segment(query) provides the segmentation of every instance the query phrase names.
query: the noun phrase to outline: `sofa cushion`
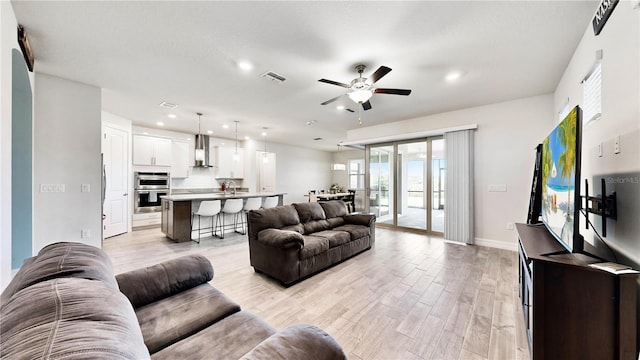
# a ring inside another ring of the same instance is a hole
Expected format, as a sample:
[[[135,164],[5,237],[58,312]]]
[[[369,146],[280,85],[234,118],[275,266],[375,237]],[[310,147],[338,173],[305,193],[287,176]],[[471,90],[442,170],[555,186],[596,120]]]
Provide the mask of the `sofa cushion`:
[[[2,320],[0,340],[0,359],[149,359],[149,353],[143,341],[142,335],[133,309],[126,297],[111,285],[104,282],[77,278],[59,278],[40,282],[17,292],[0,310]]]
[[[211,280],[214,274],[212,266],[209,260],[205,257],[201,255],[189,255],[144,268],[117,275],[116,278],[121,290],[129,299],[134,307],[143,306],[186,290],[207,282]]]
[[[340,217],[344,216],[348,214],[347,207],[345,202],[341,200],[333,200],[331,201],[321,202],[320,204],[324,211],[327,219]]]
[[[304,245],[304,240],[303,236],[299,233],[294,231],[290,231],[277,229],[264,229],[258,233],[257,239],[260,243],[282,249],[293,248],[300,248]]]
[[[300,219],[296,210],[292,205],[286,205],[284,206],[278,206],[273,208],[254,210],[248,212],[247,216],[249,227],[249,239],[257,239],[258,233],[263,230],[269,228],[274,228],[281,229],[285,227],[300,224]]]
[[[304,233],[305,235],[309,235],[320,231],[327,230],[331,228],[330,223],[326,220],[314,220],[316,221],[311,221],[303,223]]]
[[[303,235],[304,239],[304,246],[301,250],[299,256],[300,259],[305,259],[321,253],[327,251],[329,248],[329,240],[324,237],[315,236],[311,235]]]
[[[328,218],[327,221],[329,225],[329,228],[334,228],[345,224],[345,221],[343,217],[336,217],[334,218]]]
[[[73,277],[95,280],[99,280],[117,290],[118,286],[113,276],[111,260],[100,248],[80,243],[68,242],[59,242],[47,246],[41,249],[36,257],[26,260],[15,278],[3,293],[2,298],[3,303],[18,291],[36,283],[56,278]]]
[[[294,231],[300,234],[304,234],[304,226],[301,224],[297,224],[295,225],[286,226],[282,228],[281,229],[281,230],[290,231]]]
[[[203,329],[236,312],[240,311],[240,306],[209,284],[204,284],[182,292],[160,301],[138,308],[136,312],[146,346],[152,354]]]
[[[322,237],[328,239],[329,243],[329,249],[346,243],[351,240],[350,233],[344,231],[328,230],[322,231],[313,233],[313,237],[314,236]]]
[[[339,231],[343,231],[349,233],[351,237],[351,240],[355,240],[370,235],[370,227],[362,225],[346,224],[335,228],[332,230]]]
[[[320,203],[314,202],[308,202],[306,203],[294,203],[293,205],[299,216],[300,222],[304,224],[305,223],[318,220],[325,220],[326,216],[324,211]]]
[[[271,336],[242,357],[242,360],[265,359],[308,359],[310,354],[313,354],[313,359],[320,360],[335,360],[346,359],[346,356],[338,343],[327,333],[318,327],[310,325],[301,324],[288,327],[282,331]]]
[[[151,358],[172,360],[181,359],[237,359],[248,352],[262,341],[275,333],[275,329],[251,313],[245,311],[241,311],[227,317],[195,334],[164,349],[154,354]]]

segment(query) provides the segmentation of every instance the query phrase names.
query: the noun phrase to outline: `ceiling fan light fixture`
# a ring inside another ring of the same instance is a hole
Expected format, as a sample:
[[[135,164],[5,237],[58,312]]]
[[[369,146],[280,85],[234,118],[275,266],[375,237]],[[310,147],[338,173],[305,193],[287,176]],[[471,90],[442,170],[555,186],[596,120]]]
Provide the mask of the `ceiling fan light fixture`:
[[[351,92],[348,93],[349,98],[353,101],[357,103],[363,103],[369,100],[373,94],[371,90],[367,89],[363,90],[355,90]]]

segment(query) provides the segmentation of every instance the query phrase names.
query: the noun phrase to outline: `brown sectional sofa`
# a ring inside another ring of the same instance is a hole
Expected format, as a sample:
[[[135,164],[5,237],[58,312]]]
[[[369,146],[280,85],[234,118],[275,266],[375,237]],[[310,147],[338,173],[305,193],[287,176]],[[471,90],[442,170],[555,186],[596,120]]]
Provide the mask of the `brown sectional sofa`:
[[[343,351],[331,336],[319,328],[309,325],[296,325],[279,332],[254,315],[246,311],[208,283],[213,278],[213,268],[205,256],[189,255],[153,266],[114,276],[108,256],[98,248],[76,243],[56,243],[43,248],[36,257],[28,259],[2,294],[0,300],[0,359],[182,359],[346,359]]]
[[[349,214],[345,203],[340,200],[321,202],[298,203],[267,209],[252,210],[248,214],[248,235],[250,254],[250,261],[256,272],[264,273],[278,280],[287,286],[329,267],[370,248],[375,243],[375,216],[368,214]]]

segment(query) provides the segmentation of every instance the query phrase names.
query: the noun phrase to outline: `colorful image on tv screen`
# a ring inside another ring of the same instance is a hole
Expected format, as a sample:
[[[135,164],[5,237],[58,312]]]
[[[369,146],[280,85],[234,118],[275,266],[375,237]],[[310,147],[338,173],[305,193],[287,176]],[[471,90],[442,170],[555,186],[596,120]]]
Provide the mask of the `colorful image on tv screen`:
[[[574,108],[543,142],[542,159],[542,218],[548,229],[570,250],[573,244],[575,184],[576,152],[576,143],[577,139],[576,130],[578,108]]]

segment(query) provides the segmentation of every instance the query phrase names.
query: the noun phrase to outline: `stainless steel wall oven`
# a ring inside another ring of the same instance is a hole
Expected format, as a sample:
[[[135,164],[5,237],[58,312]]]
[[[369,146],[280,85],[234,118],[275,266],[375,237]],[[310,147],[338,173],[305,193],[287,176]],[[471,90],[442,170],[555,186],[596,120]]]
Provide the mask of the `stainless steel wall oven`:
[[[161,196],[169,195],[170,191],[170,177],[169,173],[153,172],[134,172],[134,213],[138,213],[161,212]]]

